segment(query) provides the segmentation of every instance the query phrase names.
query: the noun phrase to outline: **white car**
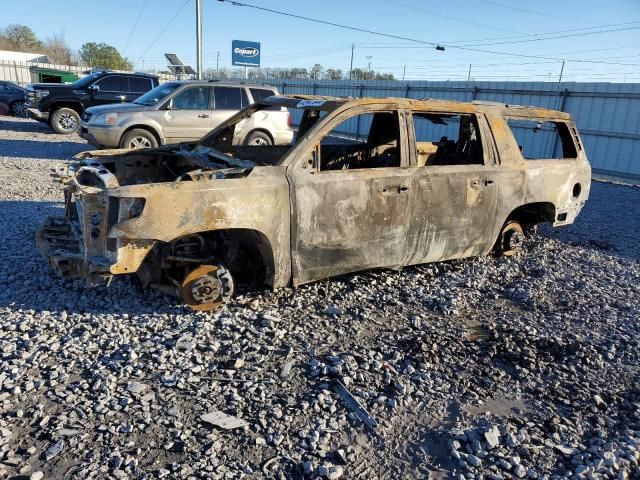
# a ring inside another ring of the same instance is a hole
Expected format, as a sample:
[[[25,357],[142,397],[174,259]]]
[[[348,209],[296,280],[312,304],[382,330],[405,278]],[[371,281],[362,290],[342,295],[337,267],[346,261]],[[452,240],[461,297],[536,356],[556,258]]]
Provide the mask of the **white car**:
[[[275,87],[265,85],[232,83],[213,81],[176,81],[162,84],[138,98],[132,103],[109,104],[89,108],[82,114],[80,135],[95,146],[109,148],[142,148],[198,140],[243,108],[262,99],[279,94]],[[236,128],[233,143],[241,145],[278,145],[289,144],[293,138],[293,131],[290,126],[290,115],[285,107],[259,111]]]

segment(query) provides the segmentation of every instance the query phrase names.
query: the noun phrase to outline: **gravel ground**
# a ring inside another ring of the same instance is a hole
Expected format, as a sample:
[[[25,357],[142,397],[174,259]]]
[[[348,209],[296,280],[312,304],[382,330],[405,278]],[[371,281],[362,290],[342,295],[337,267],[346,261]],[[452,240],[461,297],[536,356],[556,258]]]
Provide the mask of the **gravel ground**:
[[[638,318],[640,313],[640,189],[594,182],[590,201],[575,225],[561,230],[542,228],[521,253],[511,259],[487,257],[407,268],[401,272],[377,271],[350,275],[298,288],[247,293],[215,313],[193,313],[163,295],[138,293],[128,281],[119,278],[109,289],[84,290],[81,285],[56,279],[35,249],[34,234],[43,216],[60,211],[60,194],[48,177],[49,167],[87,147],[77,136],[59,137],[33,121],[0,119],[0,205],[4,259],[0,264],[0,478],[335,478],[592,478],[640,478],[640,395]],[[359,414],[342,396],[343,385],[371,416]],[[232,416],[228,431],[215,423],[218,410]]]

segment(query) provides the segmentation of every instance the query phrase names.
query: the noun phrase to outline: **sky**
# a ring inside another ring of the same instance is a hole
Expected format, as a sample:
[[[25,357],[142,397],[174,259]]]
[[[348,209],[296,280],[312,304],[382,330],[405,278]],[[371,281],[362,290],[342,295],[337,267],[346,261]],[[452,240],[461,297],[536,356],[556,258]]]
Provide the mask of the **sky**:
[[[350,69],[351,45],[355,44],[353,66],[394,74],[396,78],[410,80],[477,80],[558,81],[564,58],[563,81],[640,82],[640,0],[540,0],[533,2],[509,0],[238,0],[244,3],[405,38],[398,39],[311,22],[216,0],[203,0],[203,68],[231,68],[231,41],[235,39],[261,42],[262,67],[310,67],[317,62],[326,68]],[[196,68],[196,0],[63,0],[23,0],[19,2],[2,0],[0,27],[15,23],[29,25],[41,39],[60,32],[75,51],[85,42],[105,42],[114,46],[134,63],[136,70],[167,69],[163,53],[174,53]],[[444,45],[445,51],[436,51],[434,44]]]

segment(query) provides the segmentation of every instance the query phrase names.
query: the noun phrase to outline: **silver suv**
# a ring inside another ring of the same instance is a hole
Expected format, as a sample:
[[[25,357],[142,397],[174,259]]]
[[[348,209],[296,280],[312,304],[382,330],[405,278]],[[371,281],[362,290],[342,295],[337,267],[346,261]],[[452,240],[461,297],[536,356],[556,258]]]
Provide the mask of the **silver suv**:
[[[80,135],[96,147],[121,148],[141,148],[181,142],[196,141],[240,110],[267,97],[279,94],[273,86],[203,81],[176,81],[163,84],[151,90],[131,103],[105,105],[89,108],[82,114]],[[290,115],[285,107],[260,111],[236,127],[232,144],[240,145],[279,145],[291,143],[294,134],[290,126]]]

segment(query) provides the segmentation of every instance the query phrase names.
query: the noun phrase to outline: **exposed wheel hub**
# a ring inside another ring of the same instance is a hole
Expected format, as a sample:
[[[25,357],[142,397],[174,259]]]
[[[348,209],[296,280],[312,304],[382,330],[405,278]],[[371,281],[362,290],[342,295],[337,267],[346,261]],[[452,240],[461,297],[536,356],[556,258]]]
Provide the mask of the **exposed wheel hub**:
[[[234,288],[233,278],[227,269],[221,266],[202,265],[188,274],[182,284],[182,297],[185,303],[190,307],[196,310],[206,311],[216,308],[221,304],[228,301],[233,294]]]
[[[507,249],[511,250],[515,250],[520,248],[524,241],[524,237],[523,233],[516,231],[512,231],[510,235],[508,235],[507,240]]]
[[[223,287],[219,279],[208,275],[205,275],[191,284],[191,295],[194,300],[199,303],[205,303],[217,301],[221,294]]]

